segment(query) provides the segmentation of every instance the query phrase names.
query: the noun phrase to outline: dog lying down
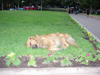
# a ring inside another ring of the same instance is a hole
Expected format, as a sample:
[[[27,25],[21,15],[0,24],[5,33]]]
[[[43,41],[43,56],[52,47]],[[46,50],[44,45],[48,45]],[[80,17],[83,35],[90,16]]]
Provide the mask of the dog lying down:
[[[25,42],[25,46],[33,48],[37,48],[38,47],[43,48],[47,48],[50,53],[53,53],[55,51],[65,49],[69,46],[72,45],[76,47],[78,47],[78,46],[75,42],[75,40],[69,35],[64,33],[60,33],[58,32],[56,33],[46,34],[39,36],[40,35],[36,35],[32,37],[30,37],[32,36],[28,37],[26,44]],[[60,45],[61,48],[59,48]]]

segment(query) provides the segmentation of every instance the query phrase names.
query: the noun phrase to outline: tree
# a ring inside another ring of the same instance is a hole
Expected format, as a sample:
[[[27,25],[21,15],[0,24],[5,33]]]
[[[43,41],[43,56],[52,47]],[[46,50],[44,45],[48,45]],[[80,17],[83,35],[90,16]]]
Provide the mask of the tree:
[[[2,11],[3,9],[3,0],[2,2]]]
[[[17,4],[19,10],[20,5],[23,0],[13,0],[15,4]]]
[[[93,9],[96,9],[97,6],[98,7],[99,4],[97,3],[100,3],[100,1],[98,0],[78,0],[80,3],[81,7],[88,8],[90,8],[90,13],[92,13],[92,10],[94,6],[96,8]]]
[[[1,5],[2,9],[2,10],[6,9],[10,8],[10,4],[8,4],[12,1],[10,0],[0,0]],[[7,7],[8,7],[9,8],[7,8]]]

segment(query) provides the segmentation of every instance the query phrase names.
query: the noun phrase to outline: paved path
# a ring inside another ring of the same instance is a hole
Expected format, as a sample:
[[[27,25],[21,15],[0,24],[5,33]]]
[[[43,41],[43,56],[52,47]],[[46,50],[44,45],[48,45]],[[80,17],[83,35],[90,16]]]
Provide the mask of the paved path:
[[[85,29],[89,32],[100,42],[100,20],[98,20],[95,18],[91,18],[92,16],[88,18],[87,17],[87,16],[80,14],[74,15],[76,14],[70,14],[70,16],[76,20],[82,27],[83,25]],[[98,16],[98,18],[99,18],[99,17]]]
[[[15,68],[0,68],[0,75],[100,75],[100,67],[93,67],[95,68],[91,67],[73,67],[75,68],[69,67],[65,67],[67,68],[17,68],[19,69]]]

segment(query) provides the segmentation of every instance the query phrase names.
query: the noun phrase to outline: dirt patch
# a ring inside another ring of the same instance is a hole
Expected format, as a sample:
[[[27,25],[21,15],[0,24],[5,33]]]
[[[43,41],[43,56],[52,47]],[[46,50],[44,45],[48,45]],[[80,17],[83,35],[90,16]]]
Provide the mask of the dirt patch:
[[[43,64],[43,60],[44,62],[45,58],[35,58],[36,63],[37,67],[29,66],[27,66],[28,60],[29,62],[29,57],[23,56],[21,57],[19,57],[19,58],[21,62],[22,63],[18,66],[14,66],[11,62],[11,65],[9,66],[10,67],[6,66],[6,63],[7,59],[3,59],[6,57],[0,57],[0,68],[43,68],[54,67],[62,67],[60,62],[61,60],[62,59],[55,60],[58,62],[51,62],[47,64]],[[82,65],[81,63],[74,61],[70,61],[74,64],[71,66],[63,66],[66,67],[100,67],[100,61],[98,60],[94,62],[89,62],[89,65],[88,66],[84,65]]]

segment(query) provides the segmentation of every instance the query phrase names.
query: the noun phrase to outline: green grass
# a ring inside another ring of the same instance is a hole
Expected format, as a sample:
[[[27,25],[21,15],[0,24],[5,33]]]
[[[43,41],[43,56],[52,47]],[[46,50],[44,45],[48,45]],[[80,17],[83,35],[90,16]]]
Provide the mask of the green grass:
[[[80,55],[84,52],[88,53],[95,52],[95,50],[93,50],[92,44],[87,40],[86,40],[83,38],[84,36],[82,32],[79,28],[78,25],[71,22],[71,18],[66,12],[62,12],[44,11],[0,11],[0,56],[8,55],[9,53],[13,52],[19,56],[28,56],[26,55],[31,54],[37,57],[45,57],[50,53],[46,50],[48,49],[37,48],[39,49],[34,49],[28,48],[24,45],[26,41],[29,36],[34,36],[36,34],[42,35],[44,34],[55,33],[57,32],[70,34],[76,41],[76,42],[79,46],[79,48],[77,48],[73,46],[69,46],[66,50],[56,51],[54,54],[58,56],[65,56],[65,57],[69,54],[76,55]]]
[[[89,15],[100,17],[100,15],[96,14],[91,14]]]

